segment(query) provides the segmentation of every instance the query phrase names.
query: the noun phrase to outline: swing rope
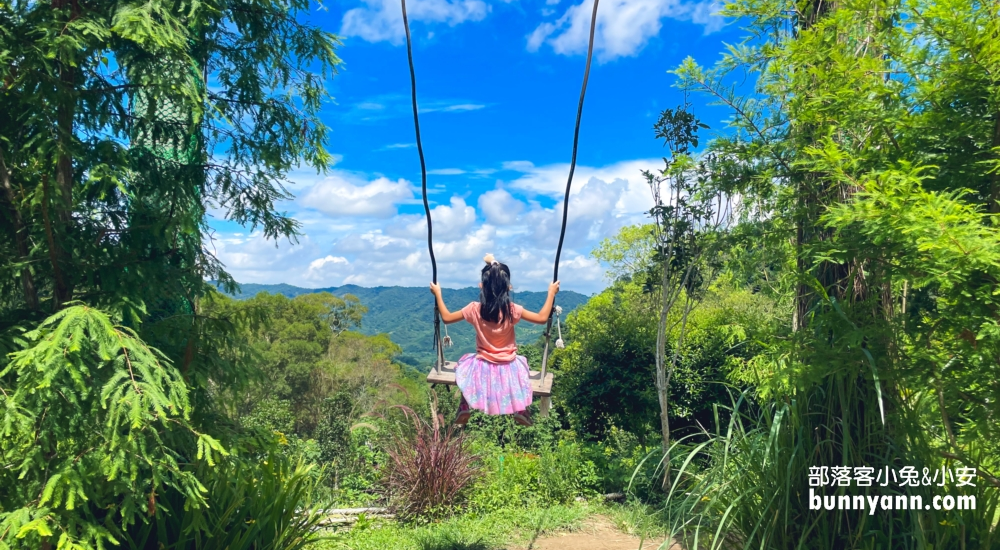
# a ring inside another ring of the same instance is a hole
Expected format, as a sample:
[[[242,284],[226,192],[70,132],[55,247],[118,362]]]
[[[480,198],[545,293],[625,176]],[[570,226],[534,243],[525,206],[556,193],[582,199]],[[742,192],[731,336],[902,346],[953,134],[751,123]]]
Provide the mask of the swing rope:
[[[560,260],[567,224],[570,194],[577,158],[580,128],[585,96],[590,72],[593,51],[599,0],[594,0],[590,29],[586,64],[579,101],[575,125],[570,169],[564,195],[561,229],[554,262],[553,283],[558,282],[558,273]],[[553,313],[561,312],[561,308],[557,306],[550,312],[544,333],[545,341],[542,359],[541,378],[544,381],[546,375]],[[561,334],[561,327],[558,327],[560,332],[557,342],[557,348],[562,341]]]
[[[427,174],[420,133],[415,73],[412,52],[412,45],[405,0],[401,0],[402,15],[404,24],[411,88],[411,99],[415,131],[415,137],[421,169],[421,183],[423,203],[427,220],[427,243],[432,266],[432,281],[437,285],[437,268],[433,245],[433,228],[427,193]],[[437,359],[435,367],[439,372],[443,362],[443,343],[441,339],[441,319],[439,310],[435,301],[434,314],[434,349],[437,353]]]
[[[565,190],[560,233],[554,262],[553,283],[558,282],[558,271],[567,225],[570,194],[577,158],[580,128],[585,97],[592,60],[599,0],[594,0],[590,27],[587,57],[575,123],[570,169]],[[417,148],[421,166],[422,194],[428,229],[428,248],[432,265],[433,283],[437,284],[437,266],[433,248],[431,215],[427,195],[427,174],[420,135],[415,74],[412,53],[412,45],[405,0],[401,0],[402,13],[406,39],[406,43],[411,85],[411,97]],[[434,319],[434,347],[437,351],[436,369],[440,372],[440,367],[444,364],[443,351],[444,344],[441,340],[441,322],[440,313],[435,302]],[[555,306],[550,312],[544,333],[545,343],[542,360],[541,378],[544,382],[546,374],[552,321],[553,315],[561,314],[561,307]],[[557,347],[562,347],[561,326],[557,326],[559,337],[556,343]]]

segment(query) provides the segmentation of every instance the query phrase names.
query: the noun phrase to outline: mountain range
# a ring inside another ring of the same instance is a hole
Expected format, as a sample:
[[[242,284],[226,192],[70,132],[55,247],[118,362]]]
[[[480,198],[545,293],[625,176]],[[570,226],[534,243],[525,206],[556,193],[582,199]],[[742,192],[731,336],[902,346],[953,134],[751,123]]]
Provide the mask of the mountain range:
[[[356,285],[311,289],[285,284],[247,284],[240,285],[240,291],[232,295],[236,299],[250,298],[261,292],[284,295],[290,298],[307,293],[328,292],[340,297],[349,294],[356,296],[368,310],[362,321],[360,331],[366,334],[388,333],[393,341],[401,346],[403,351],[398,360],[427,373],[434,360],[433,339],[433,297],[426,287],[362,287]],[[460,322],[448,326],[447,331],[455,345],[445,350],[447,360],[457,360],[462,354],[475,351],[475,332],[468,323]],[[454,311],[479,298],[479,289],[475,287],[458,289],[442,288],[442,295],[446,305]],[[588,296],[572,291],[561,290],[555,302],[562,307],[564,316],[588,300]],[[544,303],[546,292],[513,292],[512,300],[530,310],[538,311]],[[517,342],[525,343],[537,340],[543,334],[544,326],[523,322],[516,326]]]

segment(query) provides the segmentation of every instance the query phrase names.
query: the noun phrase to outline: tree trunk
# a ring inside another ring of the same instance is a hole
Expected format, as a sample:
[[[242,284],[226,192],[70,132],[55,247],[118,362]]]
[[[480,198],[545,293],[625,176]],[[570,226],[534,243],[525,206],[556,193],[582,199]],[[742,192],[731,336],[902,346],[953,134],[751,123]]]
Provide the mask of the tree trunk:
[[[27,235],[20,212],[17,206],[17,199],[11,184],[11,175],[6,165],[2,150],[0,150],[0,183],[4,190],[7,201],[15,236],[15,243],[20,260],[26,264],[20,272],[25,303],[28,308],[35,311],[38,307],[38,298],[32,275],[28,266],[29,254]]]
[[[655,358],[656,372],[656,384],[660,411],[661,441],[663,456],[664,475],[661,486],[664,491],[669,491],[670,484],[669,452],[671,440],[670,436],[669,415],[668,377],[666,371],[665,351],[666,335],[666,327],[669,308],[669,271],[668,266],[664,264],[662,278],[660,312],[658,327]]]
[[[816,230],[820,208],[819,204],[821,193],[817,193],[818,174],[811,172],[792,174],[797,183],[796,195],[797,201],[795,246],[797,274],[801,277],[810,275],[810,267],[805,255],[805,246],[818,238],[822,239],[821,231]],[[808,324],[807,316],[815,301],[815,291],[801,280],[797,285],[793,313],[792,330],[797,332]],[[833,2],[825,0],[809,0],[802,9],[798,23],[796,33],[809,30],[827,13],[833,8]],[[799,150],[816,145],[815,126],[808,124],[803,124],[793,128]],[[822,268],[818,278],[822,279],[827,270]],[[827,282],[821,280],[821,284],[825,287]]]
[[[43,193],[42,208],[43,220],[49,252],[49,257],[52,268],[55,288],[52,299],[52,310],[57,311],[65,301],[66,287],[61,267],[61,252],[56,235],[51,213],[51,202],[49,188],[49,177],[43,173],[42,178]]]
[[[73,122],[75,114],[75,71],[72,65],[65,60],[59,60],[59,104],[57,108],[56,133],[57,138],[55,179],[58,195],[55,199],[49,191],[47,181],[45,186],[47,214],[46,227],[50,248],[50,257],[53,264],[54,287],[53,292],[53,308],[58,309],[62,304],[72,300],[72,286],[65,276],[60,264],[65,262],[65,253],[59,242],[68,232],[72,222],[73,196],[73,164],[70,149],[74,134]],[[53,0],[52,5],[53,9],[61,9],[69,3],[72,7],[69,21],[79,16],[79,6],[76,0]]]

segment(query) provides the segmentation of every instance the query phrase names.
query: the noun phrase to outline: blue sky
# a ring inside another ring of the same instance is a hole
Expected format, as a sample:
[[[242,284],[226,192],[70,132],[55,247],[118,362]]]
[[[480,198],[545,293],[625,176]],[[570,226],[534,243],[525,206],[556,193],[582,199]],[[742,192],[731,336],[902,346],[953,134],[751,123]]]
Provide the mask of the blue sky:
[[[591,2],[566,0],[409,0],[424,150],[428,166],[440,282],[447,287],[475,286],[482,257],[489,251],[511,266],[514,289],[542,290],[550,279],[561,214],[561,195],[568,171],[574,119],[584,63]],[[409,95],[409,76],[398,0],[349,0],[311,8],[310,20],[344,39],[339,54],[346,63],[328,85],[333,98],[321,115],[331,130],[328,149],[339,161],[326,177],[307,170],[290,174],[293,199],[280,205],[304,225],[298,244],[272,241],[216,218],[214,251],[240,283],[286,283],[315,288],[346,284],[423,286],[431,279]],[[602,267],[589,256],[590,249],[624,225],[643,221],[652,199],[639,170],[659,168],[664,151],[650,130],[660,110],[684,101],[668,72],[689,55],[704,65],[715,63],[726,44],[739,41],[739,30],[717,15],[718,3],[689,0],[603,0],[600,6],[595,54],[581,127],[580,148],[560,273],[563,288],[592,294],[605,286]],[[705,98],[691,97],[697,114],[716,131],[724,127],[725,110],[705,105]]]

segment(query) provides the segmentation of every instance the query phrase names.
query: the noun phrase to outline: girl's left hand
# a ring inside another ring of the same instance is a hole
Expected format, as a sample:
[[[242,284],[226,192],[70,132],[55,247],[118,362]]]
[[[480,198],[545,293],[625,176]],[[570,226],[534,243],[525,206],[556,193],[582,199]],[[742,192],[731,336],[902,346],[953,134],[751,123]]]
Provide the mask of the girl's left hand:
[[[440,291],[441,293],[440,287],[439,285],[434,283],[430,283],[430,292],[436,296],[440,296]]]

